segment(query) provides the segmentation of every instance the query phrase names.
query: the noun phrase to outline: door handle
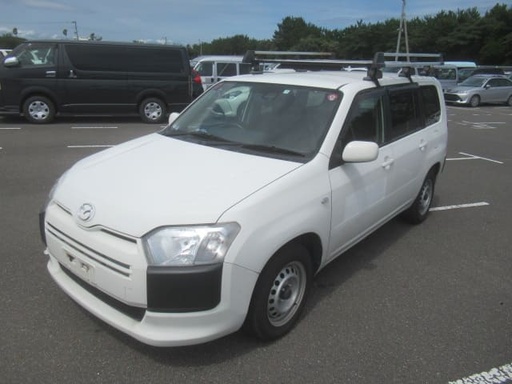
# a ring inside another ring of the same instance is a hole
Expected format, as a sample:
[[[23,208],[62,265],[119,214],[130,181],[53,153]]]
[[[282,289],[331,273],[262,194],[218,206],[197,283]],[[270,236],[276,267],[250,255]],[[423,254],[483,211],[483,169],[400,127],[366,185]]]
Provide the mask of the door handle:
[[[425,150],[427,146],[427,142],[425,140],[421,140],[419,146],[420,151],[425,151]]]
[[[394,159],[390,158],[385,158],[383,163],[382,164],[382,168],[386,169],[384,170],[389,170],[391,166],[394,162]]]
[[[54,70],[48,70],[50,71],[46,71],[46,77],[52,78],[56,77],[56,71]]]

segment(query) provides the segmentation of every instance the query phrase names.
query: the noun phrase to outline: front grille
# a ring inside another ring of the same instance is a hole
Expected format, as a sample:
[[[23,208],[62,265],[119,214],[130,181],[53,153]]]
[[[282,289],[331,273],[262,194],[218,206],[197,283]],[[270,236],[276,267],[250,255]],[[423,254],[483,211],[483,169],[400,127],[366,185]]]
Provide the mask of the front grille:
[[[127,264],[114,259],[106,255],[91,248],[71,237],[48,222],[47,221],[46,226],[47,231],[59,240],[75,251],[88,258],[117,273],[126,277],[130,277],[131,273],[131,266]]]
[[[452,94],[445,94],[444,96],[445,100],[452,101],[460,101],[460,97],[458,95]]]
[[[78,277],[66,268],[64,265],[60,264],[61,268],[66,274],[70,278],[88,292],[115,309],[129,317],[137,321],[141,321],[145,315],[146,309],[138,307],[130,306],[106,294],[100,290],[92,286],[83,280]]]

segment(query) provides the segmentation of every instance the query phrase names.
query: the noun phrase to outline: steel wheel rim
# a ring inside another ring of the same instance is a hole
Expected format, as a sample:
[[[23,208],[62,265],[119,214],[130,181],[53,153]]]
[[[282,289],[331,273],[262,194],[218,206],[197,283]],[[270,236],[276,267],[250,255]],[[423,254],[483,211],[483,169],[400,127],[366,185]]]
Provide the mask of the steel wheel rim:
[[[267,316],[269,321],[272,325],[277,327],[286,324],[296,313],[303,299],[307,282],[305,268],[302,263],[294,261],[288,264],[278,273],[274,279],[273,285],[270,290],[267,303]]]
[[[426,214],[430,206],[430,205],[432,198],[433,187],[433,183],[431,179],[428,179],[423,185],[420,191],[419,196],[419,213],[422,215]]]
[[[157,120],[162,114],[162,109],[158,103],[153,102],[151,103],[146,104],[145,109],[144,107],[145,114],[149,119],[153,120]]]
[[[29,104],[28,111],[31,117],[36,120],[43,120],[47,118],[49,114],[49,106],[45,103],[41,101],[35,101]]]

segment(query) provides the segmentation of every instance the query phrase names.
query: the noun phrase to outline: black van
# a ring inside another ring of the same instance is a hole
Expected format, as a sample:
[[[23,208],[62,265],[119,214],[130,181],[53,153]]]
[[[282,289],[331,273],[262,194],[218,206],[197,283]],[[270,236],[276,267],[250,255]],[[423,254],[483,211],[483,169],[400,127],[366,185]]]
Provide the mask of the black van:
[[[165,120],[168,112],[180,111],[192,101],[192,80],[188,54],[185,47],[151,44],[80,41],[60,41],[52,40],[27,42],[16,47],[10,55],[4,59],[0,67],[0,114],[21,114],[32,123],[47,123],[53,120],[55,115],[82,115],[86,114],[107,115],[125,115],[138,113],[146,123],[159,123]]]

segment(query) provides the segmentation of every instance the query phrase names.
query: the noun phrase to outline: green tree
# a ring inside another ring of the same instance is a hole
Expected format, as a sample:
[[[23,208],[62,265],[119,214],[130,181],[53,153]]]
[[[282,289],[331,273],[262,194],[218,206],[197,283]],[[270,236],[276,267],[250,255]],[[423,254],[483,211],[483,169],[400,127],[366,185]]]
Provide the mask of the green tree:
[[[27,40],[26,39],[15,36],[10,33],[4,33],[4,34],[0,36],[0,47],[6,49],[12,49],[14,48],[23,42]]]
[[[318,27],[310,23],[306,23],[304,19],[300,17],[289,17],[284,18],[282,22],[278,24],[278,29],[274,32],[273,39],[275,45],[278,50],[287,51],[298,45],[301,40],[307,38],[322,38],[322,30]]]

